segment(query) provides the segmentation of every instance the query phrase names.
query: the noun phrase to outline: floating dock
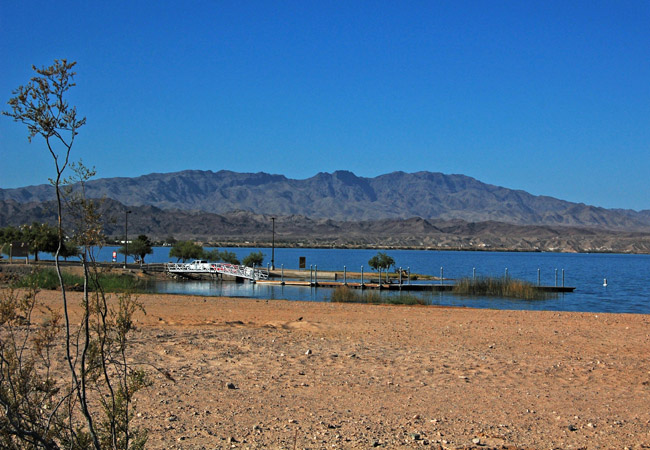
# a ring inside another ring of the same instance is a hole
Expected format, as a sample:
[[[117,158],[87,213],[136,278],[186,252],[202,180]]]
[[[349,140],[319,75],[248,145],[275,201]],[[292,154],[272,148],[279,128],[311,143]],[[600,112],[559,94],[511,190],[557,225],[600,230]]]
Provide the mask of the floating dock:
[[[257,283],[275,285],[316,287],[335,288],[345,286],[355,289],[371,289],[397,291],[420,291],[449,292],[453,290],[454,284],[421,283],[415,284],[404,283],[400,284],[396,283],[381,283],[371,282],[367,283],[351,282],[346,283],[333,281],[321,281],[315,282],[295,280],[258,280]],[[557,293],[567,293],[572,292],[577,288],[562,286],[536,286],[536,289],[546,292]]]
[[[329,271],[319,272],[310,270],[308,282],[306,271],[284,270],[277,271],[267,270],[225,263],[211,263],[201,260],[197,260],[190,263],[166,263],[164,266],[167,273],[187,276],[191,274],[226,275],[250,280],[252,282],[273,285],[337,288],[344,286],[355,289],[370,289],[394,291],[423,291],[444,292],[453,291],[453,283],[444,283],[450,279],[439,278],[438,282],[424,283],[411,283],[408,278],[404,280],[401,276],[391,278],[384,283],[381,275],[376,279],[371,278],[364,282],[363,273],[351,273],[349,274],[362,281],[357,282],[336,281],[340,276],[339,272]],[[535,286],[536,290],[552,293],[565,293],[574,291],[576,287],[554,286]],[[346,271],[342,275],[346,279]],[[284,279],[286,274],[289,279]]]

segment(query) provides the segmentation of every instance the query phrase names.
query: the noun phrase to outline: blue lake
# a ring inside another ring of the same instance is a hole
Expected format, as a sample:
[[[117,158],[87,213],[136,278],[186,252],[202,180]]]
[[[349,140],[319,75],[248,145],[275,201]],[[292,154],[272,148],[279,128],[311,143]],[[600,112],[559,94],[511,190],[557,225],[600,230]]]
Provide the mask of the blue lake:
[[[564,285],[575,287],[575,291],[550,300],[534,301],[457,296],[447,293],[420,293],[430,304],[503,309],[522,309],[650,314],[650,255],[534,253],[518,252],[467,252],[412,250],[387,250],[398,267],[409,268],[411,272],[439,276],[442,268],[445,279],[471,277],[475,270],[476,276],[503,276],[507,270],[510,277],[537,283],[538,268],[542,285],[561,285],[564,276]],[[156,283],[153,289],[157,292],[200,295],[314,301],[329,301],[331,289],[287,286],[269,286],[264,284],[199,281],[171,281]],[[348,271],[368,270],[368,259],[377,254],[377,250],[325,249],[297,249],[275,248],[275,268],[298,269],[300,256],[306,257],[307,273],[310,266],[317,266],[318,270],[342,270],[345,265]],[[253,251],[261,251],[265,256],[265,265],[271,261],[271,248],[226,248],[241,260]],[[156,247],[153,254],[146,257],[148,263],[170,262],[168,247]],[[115,247],[105,247],[99,254],[99,261],[110,261]],[[382,291],[382,295],[397,295],[393,292]],[[123,256],[118,254],[118,261],[123,261]],[[605,277],[609,285],[603,286]]]

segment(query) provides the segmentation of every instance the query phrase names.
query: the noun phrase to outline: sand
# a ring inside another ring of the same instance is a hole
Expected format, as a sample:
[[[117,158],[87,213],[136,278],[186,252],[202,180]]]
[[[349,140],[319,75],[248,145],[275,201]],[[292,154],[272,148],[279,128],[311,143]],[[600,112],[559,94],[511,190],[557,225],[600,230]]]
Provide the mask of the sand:
[[[138,316],[138,329],[132,336],[132,360],[148,368],[153,384],[137,398],[137,424],[149,429],[148,449],[170,449],[283,448],[287,449],[448,448],[650,448],[650,315],[483,310],[458,308],[362,305],[161,295],[140,295],[147,314]],[[60,302],[57,292],[41,292],[41,300],[54,306]],[[79,293],[72,293],[72,303],[78,303]]]

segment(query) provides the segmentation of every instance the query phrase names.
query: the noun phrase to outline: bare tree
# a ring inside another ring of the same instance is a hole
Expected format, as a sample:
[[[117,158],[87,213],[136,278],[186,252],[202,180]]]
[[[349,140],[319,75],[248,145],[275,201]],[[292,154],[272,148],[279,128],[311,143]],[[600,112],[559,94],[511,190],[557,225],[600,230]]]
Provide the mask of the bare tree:
[[[127,362],[127,335],[133,328],[132,315],[142,307],[130,294],[119,295],[112,308],[102,286],[94,255],[94,249],[103,242],[101,215],[97,203],[86,198],[84,182],[94,175],[94,170],[70,163],[71,150],[79,129],[86,123],[86,119],[77,117],[76,108],[69,105],[65,97],[68,90],[75,85],[73,68],[76,63],[56,59],[51,67],[33,68],[36,74],[27,85],[17,88],[8,102],[12,110],[2,113],[28,126],[30,143],[35,136],[43,137],[53,161],[57,175],[50,180],[56,193],[58,220],[58,247],[55,254],[55,266],[61,289],[64,330],[64,350],[69,380],[64,382],[52,372],[51,350],[61,317],[56,311],[48,311],[44,323],[32,324],[32,312],[38,308],[36,287],[27,294],[6,293],[0,299],[0,445],[9,448],[135,449],[144,447],[146,433],[130,429],[132,395],[147,384],[145,373],[131,368]],[[66,213],[70,220],[74,243],[80,247],[84,276],[83,314],[81,325],[73,327],[70,320],[68,299],[59,261],[64,243],[64,205],[68,206]],[[63,179],[64,171],[71,166],[75,174],[71,178]]]

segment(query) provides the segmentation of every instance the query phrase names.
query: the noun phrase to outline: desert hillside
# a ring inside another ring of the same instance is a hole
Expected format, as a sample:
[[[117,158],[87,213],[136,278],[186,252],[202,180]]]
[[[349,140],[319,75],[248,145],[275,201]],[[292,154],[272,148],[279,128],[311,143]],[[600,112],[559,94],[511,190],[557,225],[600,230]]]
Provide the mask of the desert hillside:
[[[496,221],[522,225],[583,226],[630,231],[650,230],[650,215],[649,211],[614,210],[561,200],[483,183],[471,177],[428,172],[407,173],[395,172],[371,178],[360,177],[348,171],[321,173],[304,180],[289,179],[284,176],[264,173],[241,173],[226,171],[218,172],[190,170],[172,173],[156,173],[133,178],[107,178],[90,181],[85,187],[90,198],[108,198],[129,206],[151,206],[165,210],[199,211],[208,213],[223,214],[238,210],[261,214],[288,216],[299,215],[316,219],[329,219],[339,221],[360,221],[418,217],[428,219],[474,222]],[[41,202],[53,199],[52,187],[47,185],[0,190],[0,200],[13,200],[20,203]]]

